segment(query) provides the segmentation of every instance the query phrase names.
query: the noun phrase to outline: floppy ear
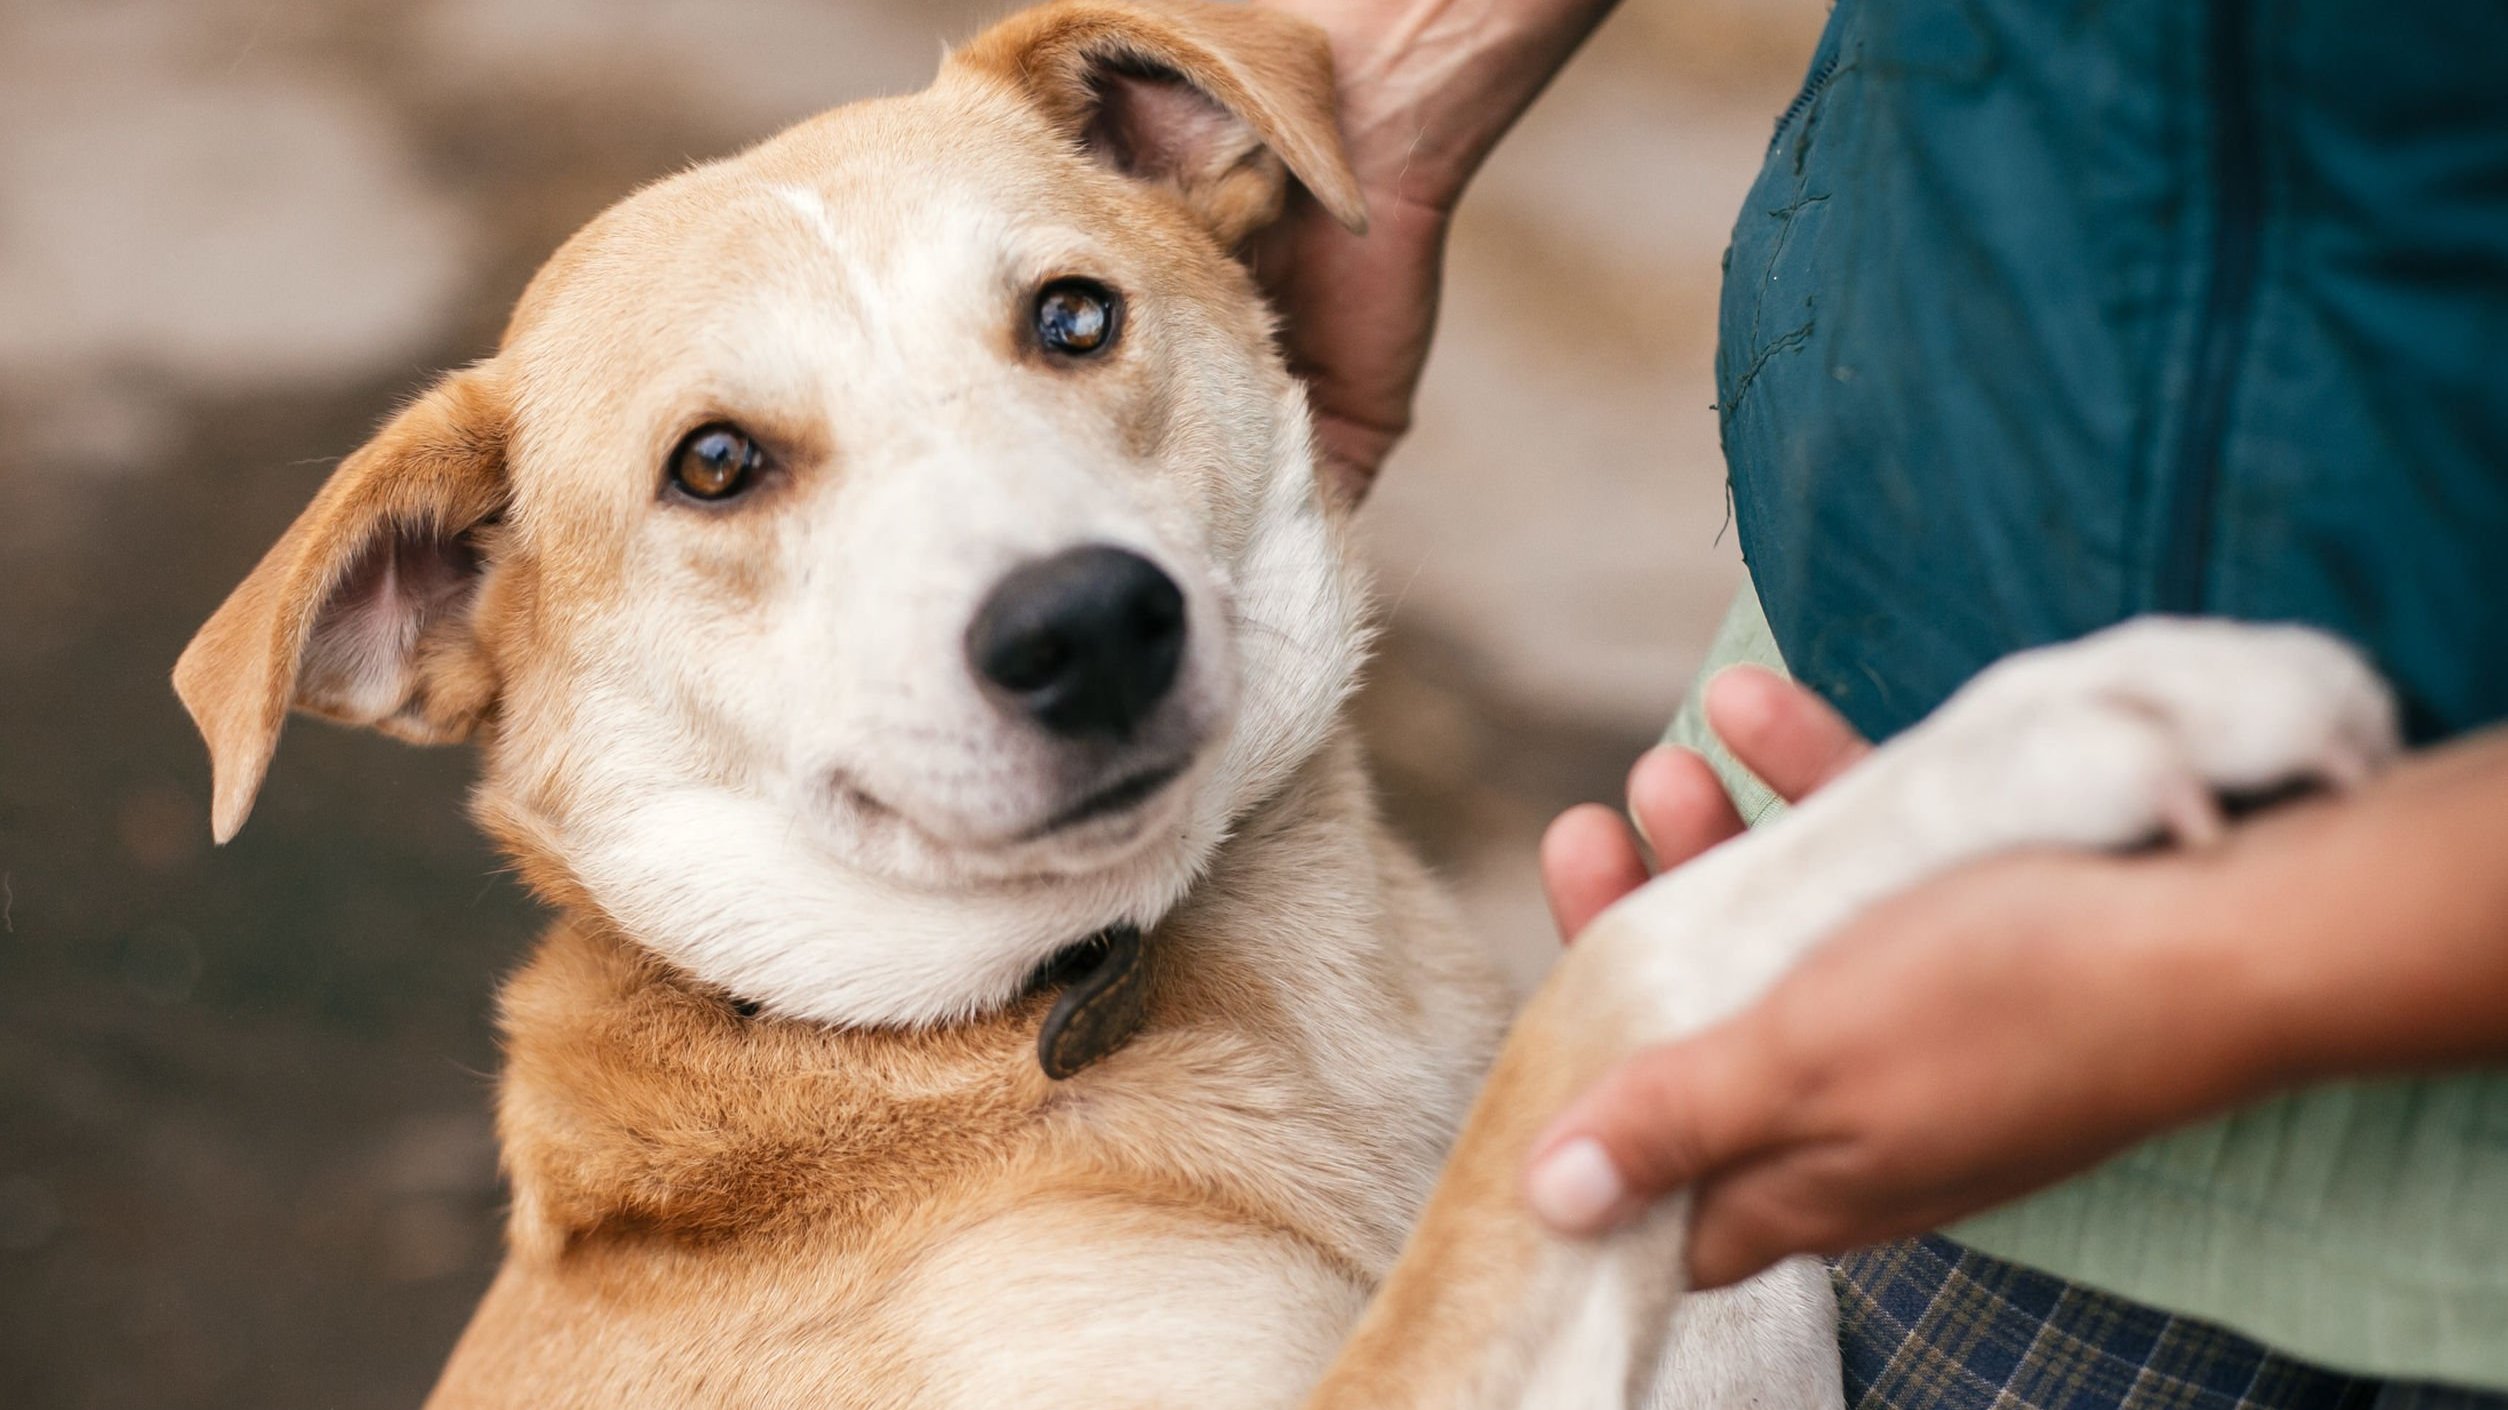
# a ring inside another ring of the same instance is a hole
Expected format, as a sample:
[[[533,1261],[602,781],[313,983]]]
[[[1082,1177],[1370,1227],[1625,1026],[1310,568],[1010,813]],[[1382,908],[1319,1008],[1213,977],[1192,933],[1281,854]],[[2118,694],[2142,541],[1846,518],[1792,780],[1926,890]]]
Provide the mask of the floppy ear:
[[[1168,189],[1229,249],[1278,216],[1291,174],[1342,224],[1357,233],[1367,226],[1364,199],[1341,146],[1335,115],[1332,63],[1323,32],[1303,20],[1265,9],[1192,0],[1064,0],[1019,13],[981,35],[952,59],[953,66],[1006,80],[1029,96],[1052,122],[1113,168]]]
[[[234,836],[251,810],[290,705],[420,742],[463,738],[491,705],[494,688],[469,623],[482,572],[481,535],[505,503],[506,403],[486,367],[453,373],[391,419],[371,441],[341,464],[306,509],[188,645],[173,671],[176,691],[205,737],[213,763],[212,831],[221,844]]]

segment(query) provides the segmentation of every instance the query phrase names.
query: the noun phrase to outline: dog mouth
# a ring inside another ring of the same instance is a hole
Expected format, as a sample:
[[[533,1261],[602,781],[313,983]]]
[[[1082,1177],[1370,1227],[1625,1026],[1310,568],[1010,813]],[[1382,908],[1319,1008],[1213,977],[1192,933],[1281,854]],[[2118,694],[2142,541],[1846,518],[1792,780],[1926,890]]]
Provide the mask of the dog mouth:
[[[1132,771],[1089,793],[1035,825],[993,843],[1031,844],[1136,811],[1174,784],[1191,766],[1189,756]],[[863,818],[884,820],[908,828],[936,848],[950,848],[963,845],[922,824],[913,815],[858,785],[851,777],[839,776],[835,783],[836,796]]]
[[[1022,841],[1032,841],[1134,810],[1160,793],[1186,770],[1185,761],[1172,761],[1133,772],[1091,793],[1053,815],[1024,835]]]

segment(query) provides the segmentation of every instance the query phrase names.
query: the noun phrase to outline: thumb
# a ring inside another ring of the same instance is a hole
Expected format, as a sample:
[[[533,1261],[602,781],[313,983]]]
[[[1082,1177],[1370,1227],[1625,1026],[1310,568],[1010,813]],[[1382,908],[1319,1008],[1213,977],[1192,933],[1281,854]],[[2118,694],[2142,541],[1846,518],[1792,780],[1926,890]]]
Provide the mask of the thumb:
[[[1774,1111],[1758,1066],[1748,1061],[1740,1033],[1730,1024],[1695,1037],[1643,1050],[1613,1069],[1568,1108],[1536,1143],[1524,1182],[1526,1200],[1538,1217],[1558,1233],[1575,1236],[1601,1233],[1625,1221],[1660,1196],[1693,1184],[1756,1151],[1775,1138]]]

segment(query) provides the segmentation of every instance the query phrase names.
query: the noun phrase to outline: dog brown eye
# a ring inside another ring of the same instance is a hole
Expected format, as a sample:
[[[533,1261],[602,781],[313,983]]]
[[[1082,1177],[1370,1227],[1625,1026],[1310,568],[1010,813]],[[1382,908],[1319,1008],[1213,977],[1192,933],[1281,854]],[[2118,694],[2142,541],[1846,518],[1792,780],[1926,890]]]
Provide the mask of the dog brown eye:
[[[1049,352],[1077,358],[1099,354],[1114,343],[1120,319],[1120,302],[1112,290],[1090,279],[1068,278],[1046,284],[1037,295],[1034,323],[1038,343]]]
[[[752,439],[733,425],[718,423],[698,428],[685,437],[672,454],[668,469],[670,486],[693,499],[710,502],[731,498],[754,486],[764,462],[763,455]]]

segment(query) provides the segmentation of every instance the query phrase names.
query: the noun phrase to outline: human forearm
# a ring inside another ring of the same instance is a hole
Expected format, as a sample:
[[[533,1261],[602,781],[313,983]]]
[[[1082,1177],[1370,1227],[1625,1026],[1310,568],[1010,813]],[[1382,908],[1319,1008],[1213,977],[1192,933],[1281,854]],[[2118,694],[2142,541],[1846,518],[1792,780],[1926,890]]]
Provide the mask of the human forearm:
[[[2259,819],[2214,854],[2186,858],[2185,919],[2194,954],[2210,963],[2225,993],[2237,995],[2249,1083],[2267,1089],[2354,1076],[2508,1063],[2508,727],[2411,757],[2379,782],[2335,806],[2297,808]]]
[[[1439,210],[1449,210],[1483,159],[1611,9],[1616,0],[1262,0],[1274,8],[1300,15],[1319,25],[1331,37],[1343,100],[1342,122],[1359,176],[1372,193]]]
[[[1751,1010],[1698,1036],[1640,1054],[1579,1102],[1543,1145],[1550,1156],[1583,1139],[1604,1148],[1625,1196],[1595,1217],[1592,1207],[1542,1212],[1571,1233],[1625,1216],[1665,1189],[1694,1185],[1693,1274],[1712,1284],[1740,1277],[1789,1252],[1838,1250],[1940,1225],[2042,1187],[2161,1132],[2301,1085],[2344,1078],[2508,1064],[2508,727],[2416,756],[2344,797],[2267,813],[2210,848],[2124,857],[2048,850],[1993,859],[1882,902],[1825,944]],[[1797,686],[1736,671],[1709,687],[1708,717],[1740,759],[1791,798],[1863,751],[1843,721]],[[1698,763],[1632,778],[1631,796],[1673,866],[1741,827]],[[1644,876],[1634,837],[1587,820],[1577,829],[1601,858],[1544,855],[1554,900],[1575,876]]]

